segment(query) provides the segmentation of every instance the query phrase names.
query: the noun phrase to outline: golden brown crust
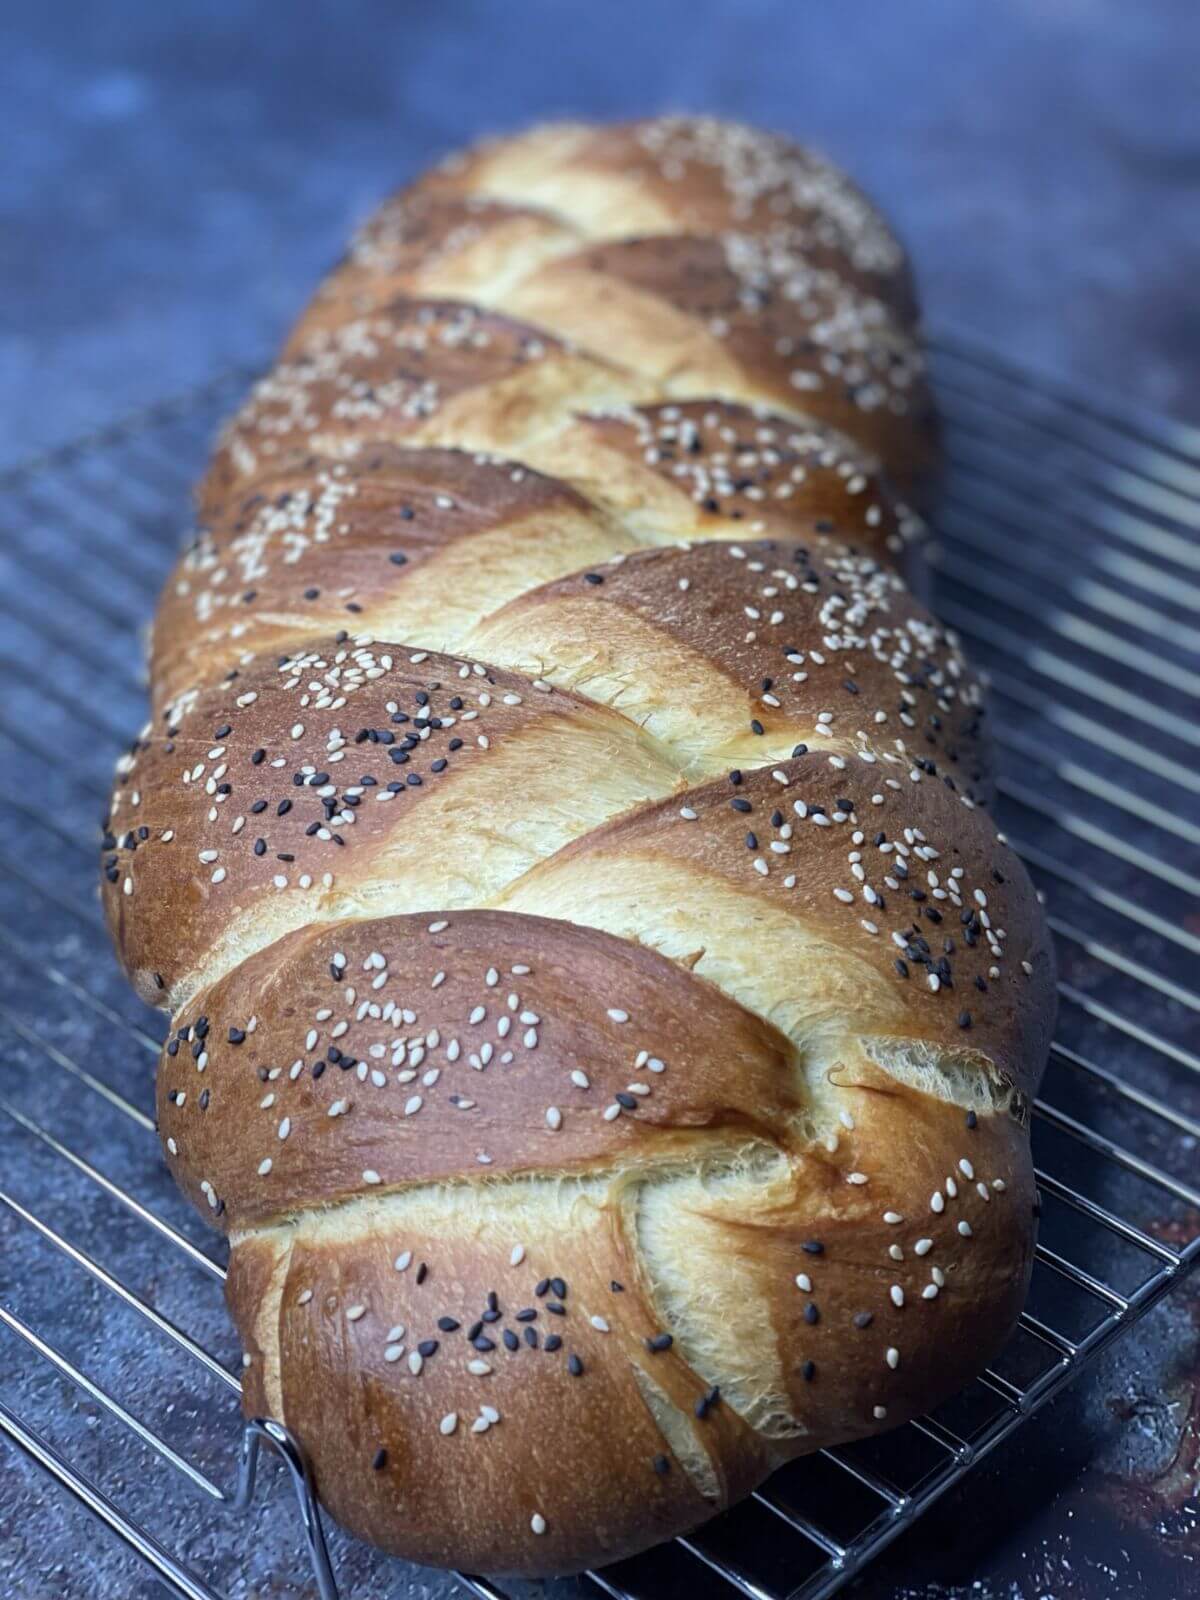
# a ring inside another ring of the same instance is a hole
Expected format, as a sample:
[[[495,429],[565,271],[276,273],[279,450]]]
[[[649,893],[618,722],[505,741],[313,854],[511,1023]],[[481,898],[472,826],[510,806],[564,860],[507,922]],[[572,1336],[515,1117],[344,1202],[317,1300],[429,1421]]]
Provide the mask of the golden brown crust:
[[[914,601],[898,574],[874,558],[822,535],[805,544],[712,542],[636,553],[532,589],[475,628],[472,647],[487,657],[611,703],[706,772],[744,759],[752,765],[790,752],[801,741],[835,749],[848,741],[906,755],[919,771],[984,804],[990,791],[982,690],[951,635]]]
[[[787,1041],[720,993],[654,953],[591,929],[485,910],[306,927],[250,957],[176,1014],[159,1077],[159,1125],[176,1178],[201,1210],[207,1206],[226,1228],[239,1229],[351,1198],[377,1182],[384,1187],[549,1169],[578,1175],[688,1158],[708,1134],[728,1139],[765,1138],[796,1114],[803,1100]],[[236,1145],[227,1138],[230,1126],[245,1130]]]
[[[621,718],[572,696],[475,662],[364,641],[326,641],[271,667],[263,665],[185,699],[137,741],[118,773],[105,838],[104,909],[122,960],[144,999],[178,1006],[196,986],[295,927],[357,915],[473,904],[602,817],[677,786],[678,772]],[[497,828],[491,812],[499,795],[524,778],[527,793],[565,794],[551,816]],[[609,785],[582,786],[598,765],[608,772]]]
[[[429,1211],[402,1235],[409,1267],[395,1271],[398,1237],[388,1224],[352,1223],[347,1237],[298,1234],[284,1246],[280,1305],[269,1336],[284,1352],[277,1405],[304,1439],[318,1440],[314,1461],[318,1490],[337,1518],[382,1546],[416,1561],[498,1572],[558,1573],[600,1564],[693,1526],[749,1490],[775,1457],[728,1406],[711,1405],[700,1440],[711,1479],[704,1494],[671,1450],[642,1396],[636,1373],[646,1368],[688,1417],[709,1391],[671,1352],[653,1356],[643,1342],[661,1333],[618,1219],[608,1208],[581,1205],[530,1242],[519,1265],[511,1264],[516,1240],[503,1214],[481,1218],[469,1237],[441,1226]],[[252,1331],[281,1242],[261,1233],[234,1247],[228,1297],[254,1366],[270,1360]],[[548,1283],[551,1276],[567,1291],[561,1301]]]
[[[1028,1284],[1033,1191],[1024,1130],[1007,1111],[977,1115],[901,1084],[867,1061],[848,1059],[826,1069],[840,1108],[834,1137],[782,1120],[773,1132],[781,1155],[754,1180],[755,1203],[735,1182],[745,1130],[725,1123],[723,1145],[705,1129],[645,1124],[641,1160],[564,1163],[539,1172],[464,1171],[457,1181],[370,1185],[360,1197],[235,1235],[228,1296],[248,1355],[249,1403],[286,1418],[311,1445],[319,1488],[338,1517],[379,1544],[417,1559],[539,1574],[599,1563],[686,1528],[742,1494],[781,1459],[907,1419],[959,1386],[1005,1339]],[[468,913],[467,944],[509,939],[531,959],[530,990],[544,973],[555,994],[555,1019],[566,1030],[597,1001],[556,978],[560,946],[537,920]],[[735,1052],[714,1053],[706,985],[696,984],[698,1005],[678,1018],[662,1087],[676,1074],[719,1111]],[[761,1348],[763,1384],[778,1386],[770,1415],[754,1418],[731,1351],[754,1340]],[[692,1326],[698,1294],[727,1329],[730,1382]],[[491,1092],[525,1107],[525,1085],[508,1075]],[[662,1227],[682,1233],[680,1260],[662,1263]],[[763,1032],[744,1036],[764,1067],[776,1048]],[[463,1513],[482,1488],[493,1514],[480,1520]],[[406,935],[403,925],[377,924],[371,935],[384,944]],[[632,958],[654,971],[654,957],[616,953],[624,974]],[[695,1273],[686,1299],[677,1299],[688,1264]],[[552,1467],[587,1461],[584,1477]],[[696,1141],[689,1161],[681,1162],[680,1139]],[[594,955],[614,944],[589,936]]]
[[[255,386],[248,400],[224,429],[198,495],[205,516],[249,490],[259,475],[319,453],[346,460],[381,442],[427,443],[510,454],[528,435],[537,433],[569,403],[637,399],[640,387],[633,376],[573,350],[543,330],[471,304],[404,298],[369,316],[317,331]]]
[[[696,1525],[794,1455],[876,1432],[934,1405],[981,1368],[1013,1326],[1033,1261],[1034,1195],[1027,1122],[1054,1017],[1054,957],[1029,879],[976,803],[990,788],[978,686],[949,635],[902,588],[918,523],[903,501],[927,479],[936,444],[905,257],[876,210],[844,176],[788,140],[707,118],[668,117],[603,129],[560,124],[467,151],[380,208],[297,325],[280,362],[224,431],[201,491],[202,530],[163,595],[151,659],[153,719],[119,768],[104,856],[106,917],[139,992],[176,1012],[160,1066],[158,1114],[170,1168],[203,1215],[230,1234],[229,1302],[245,1348],[244,1405],[293,1427],[312,1459],[322,1500],[351,1529],[410,1559],[540,1575],[611,1561]]]
[[[692,968],[800,1040],[819,1026],[937,1044],[937,1054],[985,1089],[989,1078],[1032,1094],[1044,1063],[1054,1009],[1055,966],[1049,936],[1025,868],[983,813],[905,760],[844,746],[827,755],[813,751],[768,767],[732,771],[727,778],[617,818],[555,854],[502,894],[503,906],[569,918],[571,903],[592,904],[590,922],[619,933],[623,906],[651,923],[656,871],[694,881],[693,899],[678,915],[709,904],[716,928],[690,927],[701,950]],[[789,995],[801,1021],[784,1022]],[[739,918],[721,919],[724,905],[741,907]],[[807,946],[804,971],[792,965]]]
[[[288,338],[287,352],[299,352],[317,330],[332,329],[385,308],[396,298],[434,294],[466,301],[485,294],[514,258],[528,264],[579,247],[579,232],[550,213],[470,195],[460,197],[419,191],[400,193],[382,204],[357,233],[345,258],[323,284]]]
[[[916,311],[911,276],[902,248],[880,213],[848,176],[811,149],[780,136],[716,118],[676,115],[606,126],[551,124],[517,135],[486,142],[445,162],[416,187],[427,192],[492,197],[519,195],[569,218],[596,238],[672,233],[717,234],[735,232],[783,238],[817,264],[848,275],[865,289],[889,300],[900,314],[911,319]]]
[[[911,332],[879,300],[863,295],[835,273],[814,270],[804,257],[769,248],[751,236],[704,237],[675,235],[597,244],[538,268],[505,299],[516,313],[581,346],[604,350],[610,359],[653,376],[669,397],[712,395],[810,413],[846,433],[865,450],[886,460],[896,480],[907,486],[929,470],[933,449],[933,417],[921,352]]]
[[[905,551],[924,536],[920,520],[894,496],[876,461],[833,428],[730,402],[703,399],[580,413],[553,442],[555,468],[594,500],[634,527],[645,543],[764,536],[807,539],[835,533],[895,564],[906,564]]]
[[[559,572],[633,545],[566,484],[513,462],[461,451],[378,444],[345,461],[321,457],[255,479],[253,489],[238,496],[199,532],[167,581],[154,626],[151,672],[160,709],[187,690],[259,658],[274,659],[319,634],[340,629],[444,650],[455,646],[465,628],[505,599],[505,573],[513,593],[520,593],[541,559]],[[471,579],[483,566],[486,582],[474,589]]]

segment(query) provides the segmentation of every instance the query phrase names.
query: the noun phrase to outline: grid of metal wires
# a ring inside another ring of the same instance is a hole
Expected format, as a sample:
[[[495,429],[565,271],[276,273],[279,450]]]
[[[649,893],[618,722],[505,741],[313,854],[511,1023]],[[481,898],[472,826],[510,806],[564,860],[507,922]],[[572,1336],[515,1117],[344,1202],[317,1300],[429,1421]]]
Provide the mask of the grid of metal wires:
[[[797,1461],[745,1503],[685,1540],[569,1584],[570,1592],[640,1600],[668,1594],[819,1600],[832,1594],[1200,1261],[1200,1195],[1194,1185],[1200,1060],[1187,1042],[1200,1008],[1195,982],[1200,941],[1200,823],[1195,812],[1200,575],[1200,430],[1102,410],[957,338],[934,343],[951,468],[935,563],[937,607],[992,676],[1003,824],[1044,890],[1062,958],[1061,1017],[1033,1134],[1044,1212],[1033,1295],[1009,1349],[962,1397],[883,1438]],[[221,1261],[161,1170],[149,1113],[156,1027],[126,992],[107,949],[92,888],[95,829],[112,760],[143,714],[136,637],[187,520],[187,492],[217,419],[247,377],[236,374],[0,479],[0,746],[10,778],[0,793],[0,1451],[16,1447],[92,1515],[174,1594],[209,1600],[280,1571],[295,1576],[307,1547],[317,1592],[381,1592],[398,1569],[336,1533],[330,1563],[303,1464],[285,1432],[269,1424],[243,1434],[237,1411],[237,1353],[220,1311]],[[290,1469],[253,1496],[255,1459],[265,1441]],[[456,1577],[480,1598],[506,1593],[480,1577]]]

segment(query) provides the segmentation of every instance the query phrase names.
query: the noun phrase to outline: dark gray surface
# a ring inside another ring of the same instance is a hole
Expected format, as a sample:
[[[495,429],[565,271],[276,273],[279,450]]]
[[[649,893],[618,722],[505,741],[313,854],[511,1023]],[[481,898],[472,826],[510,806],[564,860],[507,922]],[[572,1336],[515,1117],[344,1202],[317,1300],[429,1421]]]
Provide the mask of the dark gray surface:
[[[909,5],[876,0],[607,0],[590,6],[565,0],[303,0],[302,4],[223,0],[2,1],[0,25],[0,461],[11,459],[269,350],[365,209],[427,161],[472,134],[552,115],[620,116],[664,108],[704,109],[772,124],[825,146],[884,202],[912,247],[930,318],[984,332],[1023,358],[1185,416],[1200,415],[1195,286],[1200,277],[1200,124],[1194,95],[1200,19],[1194,0],[925,0]]]

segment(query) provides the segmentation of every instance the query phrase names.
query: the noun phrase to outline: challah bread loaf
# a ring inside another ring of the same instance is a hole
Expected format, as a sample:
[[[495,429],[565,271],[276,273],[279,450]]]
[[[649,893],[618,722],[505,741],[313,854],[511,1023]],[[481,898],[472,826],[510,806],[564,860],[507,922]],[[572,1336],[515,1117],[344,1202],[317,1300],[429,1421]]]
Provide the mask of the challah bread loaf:
[[[934,459],[907,266],[887,227],[846,179],[788,142],[701,117],[612,127],[550,126],[458,157],[380,209],[303,317],[280,361],[224,432],[200,492],[202,526],[168,582],[152,635],[151,720],[119,767],[104,846],[104,901],[118,951],[141,995],[173,1012],[158,1080],[158,1119],[171,1171],[231,1244],[228,1298],[244,1344],[246,1409],[286,1421],[310,1453],[323,1502],[351,1529],[415,1561],[542,1575],[605,1563],[700,1523],[794,1455],[886,1428],[927,1408],[969,1379],[1007,1337],[1027,1287],[1035,1227],[1027,1119],[1053,1022],[1054,961],[1033,888],[989,819],[990,762],[980,688],[955,641],[911,596],[901,575],[921,526],[909,507]]]

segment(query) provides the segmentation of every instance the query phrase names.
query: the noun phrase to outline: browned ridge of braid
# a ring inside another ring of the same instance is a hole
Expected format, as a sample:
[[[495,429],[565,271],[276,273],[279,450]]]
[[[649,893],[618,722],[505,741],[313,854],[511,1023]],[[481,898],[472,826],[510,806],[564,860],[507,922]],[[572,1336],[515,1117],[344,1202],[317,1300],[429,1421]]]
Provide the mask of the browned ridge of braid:
[[[202,525],[168,581],[153,629],[150,721],[119,766],[103,853],[106,915],[138,992],[173,1013],[158,1079],[159,1124],[172,1173],[232,1246],[227,1296],[245,1348],[245,1406],[291,1426],[311,1456],[322,1501],[352,1530],[412,1560],[492,1571],[552,1574],[611,1561],[700,1523],[794,1455],[879,1431],[926,1409],[977,1373],[1008,1335],[1027,1289],[1035,1228],[1027,1108],[1044,1064],[1056,993],[1052,952],[1031,883],[988,817],[991,766],[981,688],[956,642],[907,590],[936,449],[907,264],[885,223],[847,178],[789,141],[707,118],[670,117],[613,127],[554,125],[473,148],[390,200],[369,220],[219,442],[199,495]]]

